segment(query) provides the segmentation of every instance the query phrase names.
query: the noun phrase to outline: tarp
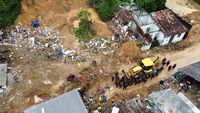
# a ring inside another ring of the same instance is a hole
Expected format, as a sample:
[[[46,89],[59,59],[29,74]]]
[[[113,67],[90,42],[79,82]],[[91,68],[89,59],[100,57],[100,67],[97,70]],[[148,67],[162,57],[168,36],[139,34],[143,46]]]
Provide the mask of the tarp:
[[[39,26],[39,22],[37,20],[33,20],[35,21],[32,21],[32,26],[34,27],[38,27]]]

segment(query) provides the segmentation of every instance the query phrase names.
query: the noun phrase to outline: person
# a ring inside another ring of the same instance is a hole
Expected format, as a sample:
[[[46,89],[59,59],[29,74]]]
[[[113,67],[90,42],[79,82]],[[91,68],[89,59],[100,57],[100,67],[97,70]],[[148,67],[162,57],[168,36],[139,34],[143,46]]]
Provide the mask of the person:
[[[176,68],[176,64],[175,63],[172,67],[172,70]]]
[[[126,75],[126,73],[124,69],[121,71],[124,75],[125,77]]]
[[[77,68],[80,69],[81,68],[81,64],[79,63],[77,63]]]
[[[169,71],[173,68],[171,67],[173,66],[169,65],[168,70]]]
[[[92,64],[95,68],[97,63],[96,60],[93,60],[91,64],[91,66]]]
[[[159,70],[159,72],[162,72],[164,68],[164,66],[162,66]]]
[[[167,61],[166,65],[167,67],[170,63],[170,61]]]
[[[93,104],[94,102],[92,98],[93,97],[89,97],[87,104],[88,103],[89,104]]]
[[[67,76],[67,81],[74,81],[75,79],[75,75],[71,74]]]
[[[120,86],[119,85],[119,81],[120,79],[118,73],[115,73],[115,79],[114,77],[116,87]]]
[[[166,63],[166,58],[165,56],[162,60],[162,64],[165,65]]]
[[[115,76],[112,75],[112,83],[115,79]]]
[[[164,85],[164,81],[162,80],[160,80],[159,85]]]
[[[82,75],[79,73],[77,76],[77,80],[79,83],[83,83]]]

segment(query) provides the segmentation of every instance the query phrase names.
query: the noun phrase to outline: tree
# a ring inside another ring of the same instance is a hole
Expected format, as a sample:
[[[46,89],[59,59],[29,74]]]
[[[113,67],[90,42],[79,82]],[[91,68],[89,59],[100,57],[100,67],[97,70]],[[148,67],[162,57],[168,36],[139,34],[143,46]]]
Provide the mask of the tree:
[[[130,3],[130,0],[88,0],[89,4],[93,7],[94,7],[97,12],[99,15],[102,21],[106,21],[110,20],[113,16],[114,13],[121,4],[126,2]]]
[[[21,8],[20,1],[22,0],[0,0],[0,28],[4,28],[13,24],[17,16],[20,12]]]
[[[93,38],[96,34],[96,33],[92,25],[92,24],[91,20],[90,22],[88,18],[91,14],[85,10],[82,10],[78,15],[80,21],[79,23],[79,27],[77,30],[76,28],[75,35],[78,39],[80,41],[86,42]]]
[[[145,10],[150,13],[150,12],[154,12],[160,10],[165,9],[165,6],[166,0],[136,0],[136,5],[137,5],[141,8]]]
[[[113,16],[114,12],[116,11],[118,7],[121,3],[121,1],[119,0],[104,0],[104,1],[97,6],[96,5],[96,10],[98,13],[102,21],[106,21],[110,20]]]

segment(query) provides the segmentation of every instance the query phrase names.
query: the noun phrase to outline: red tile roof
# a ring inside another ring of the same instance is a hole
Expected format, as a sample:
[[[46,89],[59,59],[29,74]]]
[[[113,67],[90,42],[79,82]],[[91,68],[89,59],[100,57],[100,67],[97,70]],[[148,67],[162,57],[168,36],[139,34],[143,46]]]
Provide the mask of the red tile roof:
[[[155,21],[159,27],[160,29],[164,34],[164,35],[168,37],[171,36],[185,32],[189,31],[188,30],[186,26],[184,26],[184,24],[179,19],[171,10],[167,9],[163,10],[151,13],[152,16]]]

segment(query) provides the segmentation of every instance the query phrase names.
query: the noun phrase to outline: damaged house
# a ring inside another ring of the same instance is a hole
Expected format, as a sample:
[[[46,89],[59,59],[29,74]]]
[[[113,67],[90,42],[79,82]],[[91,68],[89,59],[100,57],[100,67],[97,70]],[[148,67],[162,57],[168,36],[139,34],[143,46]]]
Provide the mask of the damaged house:
[[[177,93],[174,91],[170,89],[166,89],[168,90],[157,91],[159,92],[153,92],[149,95],[148,95],[146,99],[144,99],[144,100],[139,97],[123,102],[119,103],[117,107],[119,109],[118,113],[200,113],[200,110],[182,93],[181,92]]]
[[[170,43],[175,43],[185,38],[190,28],[188,24],[186,26],[186,22],[183,22],[183,20],[176,16],[170,9],[166,9],[158,11],[152,13],[148,13],[144,10],[140,10],[137,6],[133,5],[128,5],[130,6],[125,6],[121,7],[112,21],[112,23],[116,24],[113,26],[120,26],[121,30],[122,31],[126,33],[118,32],[116,32],[116,29],[120,29],[112,26],[111,29],[113,29],[115,33],[122,35],[122,37],[127,38],[127,34],[129,34],[128,37],[130,39],[134,39],[142,43],[142,50],[149,50],[153,43],[157,42],[160,46],[166,45]],[[125,22],[121,21],[120,17],[121,18],[127,18],[128,17],[128,18]],[[127,24],[120,24],[121,22]],[[124,15],[130,15],[125,17],[124,16]],[[120,25],[115,25],[117,24],[119,24]],[[119,14],[122,13],[123,13],[124,14]]]
[[[0,89],[5,89],[6,88],[7,74],[7,64],[0,64]]]

